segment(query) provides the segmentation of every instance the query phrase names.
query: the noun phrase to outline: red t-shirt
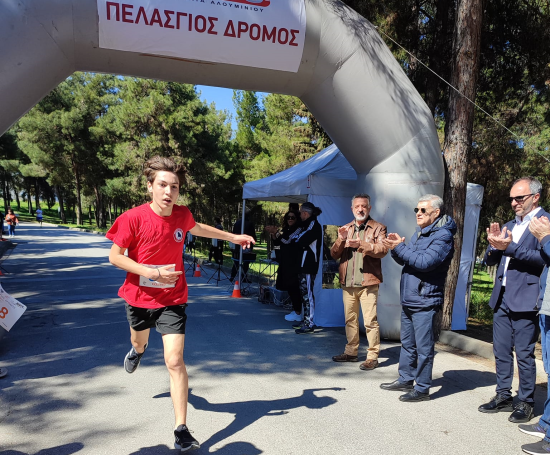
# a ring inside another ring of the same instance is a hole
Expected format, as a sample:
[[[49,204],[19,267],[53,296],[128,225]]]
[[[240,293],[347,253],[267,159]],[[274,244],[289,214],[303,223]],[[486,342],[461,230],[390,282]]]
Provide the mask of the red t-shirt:
[[[120,215],[105,236],[119,246],[128,250],[128,257],[140,264],[155,265],[162,265],[175,264],[175,271],[184,271],[183,262],[183,249],[185,233],[196,225],[191,213],[187,207],[174,205],[171,215],[166,217],[157,215],[151,208],[149,204],[143,204]],[[161,308],[167,306],[183,304],[187,302],[188,292],[185,275],[181,274],[174,287],[161,289],[151,287],[139,286],[140,276],[132,273],[127,273],[125,281],[117,294],[131,305],[136,307],[152,309]]]

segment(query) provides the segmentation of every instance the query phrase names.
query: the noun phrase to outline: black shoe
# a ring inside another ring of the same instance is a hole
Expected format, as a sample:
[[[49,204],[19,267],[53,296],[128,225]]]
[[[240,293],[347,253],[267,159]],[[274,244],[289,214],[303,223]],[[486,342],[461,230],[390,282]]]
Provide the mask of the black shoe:
[[[513,401],[512,397],[505,397],[501,395],[497,394],[488,402],[478,407],[478,411],[485,413],[507,412],[511,412],[514,410],[513,405]]]
[[[147,348],[148,344],[146,344],[144,348],[144,352],[140,354],[132,347],[126,356],[124,360],[124,366],[125,370],[129,373],[133,373],[138,367],[141,359]]]
[[[414,389],[413,390],[399,397],[399,400],[405,402],[415,402],[426,401],[430,400],[430,397],[429,392],[419,392],[418,390]]]
[[[342,353],[344,354],[337,355],[332,357],[333,362],[357,362],[359,361],[358,356],[353,356]]]
[[[175,442],[174,444],[175,448],[180,450],[180,452],[185,452],[194,450],[200,448],[200,444],[196,439],[192,437],[186,425],[179,425],[174,432],[175,438]]]
[[[508,420],[513,423],[524,423],[530,421],[533,417],[533,405],[525,402],[519,402],[515,407],[514,411],[510,416]]]
[[[526,444],[521,446],[522,450],[527,453],[533,455],[546,455],[550,454],[550,443],[546,442],[544,439],[536,443]]]
[[[407,384],[399,382],[399,380],[396,380],[390,383],[384,383],[380,384],[380,388],[385,390],[396,391],[403,391],[408,392],[413,390],[413,384]]]
[[[546,432],[538,423],[536,424],[518,425],[518,429],[522,432],[532,436],[534,436],[542,439],[546,436]]]
[[[296,335],[297,334],[301,334],[314,333],[314,331],[313,327],[305,326],[307,325],[302,325],[300,328],[295,330]]]

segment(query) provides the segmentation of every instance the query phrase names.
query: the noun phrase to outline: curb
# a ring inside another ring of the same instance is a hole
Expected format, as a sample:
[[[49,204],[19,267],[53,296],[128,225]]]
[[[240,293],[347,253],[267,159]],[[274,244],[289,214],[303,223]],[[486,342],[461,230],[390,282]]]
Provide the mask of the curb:
[[[494,360],[493,347],[491,343],[486,342],[465,336],[455,332],[449,331],[442,331],[439,338],[439,342],[479,356],[490,360]]]
[[[466,336],[452,331],[442,331],[440,335],[439,342],[492,361],[495,361],[492,343],[486,342],[472,338]],[[549,378],[544,369],[544,365],[542,361],[538,359],[535,359],[536,367],[536,377],[537,383],[547,384],[549,382]],[[514,351],[514,364],[517,365],[517,359]],[[515,374],[517,374],[517,369],[515,369]]]

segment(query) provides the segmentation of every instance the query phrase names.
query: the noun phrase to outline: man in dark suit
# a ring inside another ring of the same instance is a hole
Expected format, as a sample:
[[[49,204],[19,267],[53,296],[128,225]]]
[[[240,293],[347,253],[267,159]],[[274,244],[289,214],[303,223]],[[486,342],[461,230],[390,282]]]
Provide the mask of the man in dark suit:
[[[545,264],[540,254],[541,246],[538,240],[530,233],[528,226],[531,219],[550,215],[538,205],[542,186],[539,181],[531,177],[524,177],[515,181],[510,191],[510,200],[512,208],[516,214],[516,218],[504,225],[502,232],[498,223],[492,223],[487,230],[489,245],[484,259],[488,266],[499,264],[494,287],[489,304],[494,311],[493,322],[493,348],[495,357],[497,382],[496,395],[488,402],[478,408],[480,412],[491,413],[506,411],[513,411],[508,420],[514,423],[528,422],[533,416],[534,396],[536,377],[534,350],[538,335],[537,305],[539,289],[539,278]],[[511,392],[514,367],[513,362],[513,348],[516,352],[519,377],[518,403],[514,408]]]

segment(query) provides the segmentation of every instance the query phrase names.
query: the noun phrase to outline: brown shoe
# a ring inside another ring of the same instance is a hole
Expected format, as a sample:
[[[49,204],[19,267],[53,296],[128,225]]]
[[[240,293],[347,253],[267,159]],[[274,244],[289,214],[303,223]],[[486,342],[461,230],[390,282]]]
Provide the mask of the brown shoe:
[[[360,368],[362,370],[372,370],[376,368],[379,364],[377,359],[367,359],[365,362],[361,363]]]
[[[357,362],[359,361],[358,356],[353,356],[342,353],[344,354],[337,355],[332,357],[332,360],[336,362]]]

